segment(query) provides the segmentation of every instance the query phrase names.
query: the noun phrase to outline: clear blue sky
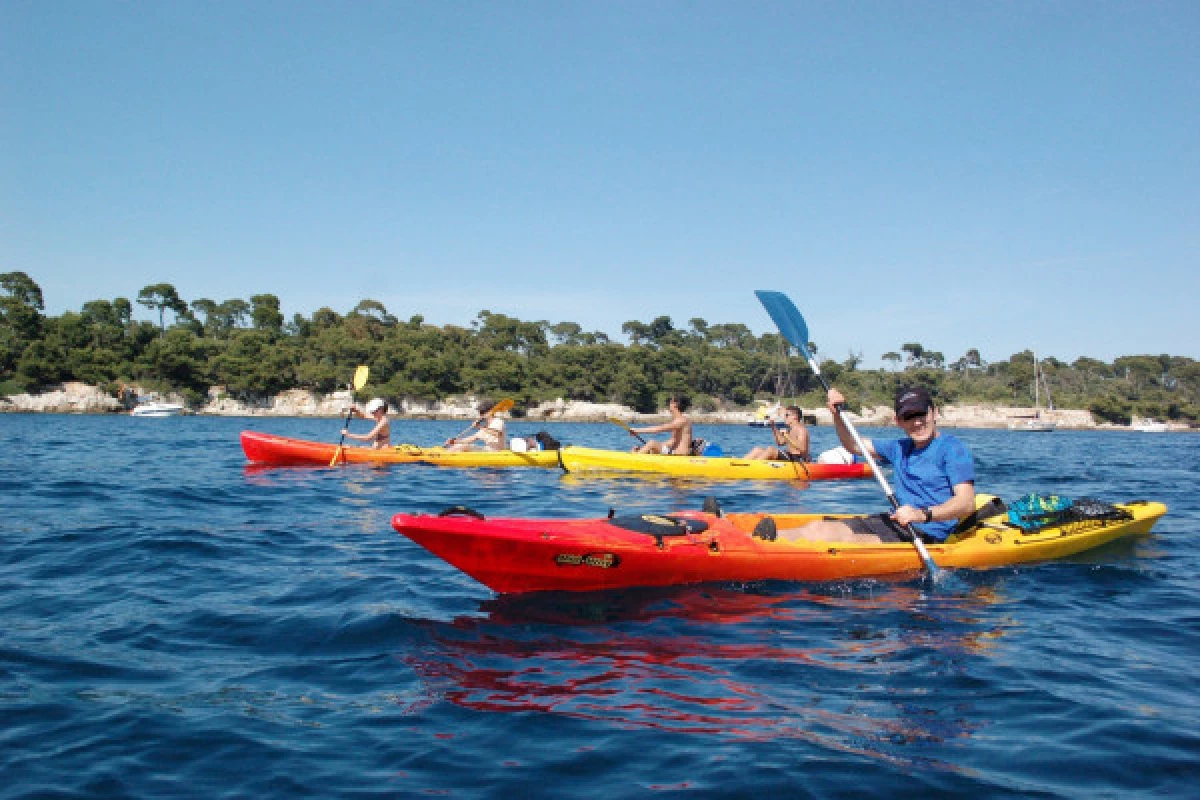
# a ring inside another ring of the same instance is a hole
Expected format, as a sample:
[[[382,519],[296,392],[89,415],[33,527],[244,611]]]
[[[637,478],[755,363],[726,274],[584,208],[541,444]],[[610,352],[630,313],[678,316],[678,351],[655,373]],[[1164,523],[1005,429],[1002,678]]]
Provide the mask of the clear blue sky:
[[[140,3],[0,0],[0,271],[25,270],[40,284],[52,315],[168,281],[189,301],[276,293],[288,316],[329,306],[342,313],[369,296],[400,317],[467,325],[482,308],[527,319],[566,320],[619,337],[622,322],[669,315],[680,328],[694,317],[773,330],[752,289],[786,290],[805,314],[821,354],[841,359],[854,349],[876,366],[880,355],[913,340],[954,359],[973,346],[993,361],[1031,347],[1062,359],[1162,352],[1200,358],[1196,305],[1200,282],[1200,2],[434,2],[188,2]]]

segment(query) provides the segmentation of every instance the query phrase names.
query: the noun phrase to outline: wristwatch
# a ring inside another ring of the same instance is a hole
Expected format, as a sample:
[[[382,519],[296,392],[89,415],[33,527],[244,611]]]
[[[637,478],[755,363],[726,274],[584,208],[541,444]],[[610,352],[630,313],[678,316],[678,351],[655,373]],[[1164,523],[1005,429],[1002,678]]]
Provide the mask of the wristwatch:
[[[924,509],[925,522],[929,523],[933,521],[933,514],[932,507],[928,507]]]

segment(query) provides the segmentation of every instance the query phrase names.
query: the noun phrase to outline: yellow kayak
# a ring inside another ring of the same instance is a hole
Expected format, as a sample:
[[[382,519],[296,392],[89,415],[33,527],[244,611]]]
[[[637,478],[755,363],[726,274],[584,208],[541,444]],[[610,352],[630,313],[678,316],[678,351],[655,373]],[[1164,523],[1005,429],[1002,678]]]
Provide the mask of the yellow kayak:
[[[807,481],[870,477],[871,473],[868,464],[824,464],[722,457],[643,454],[572,446],[560,450],[562,467],[569,472],[608,471],[629,471],[714,479]]]

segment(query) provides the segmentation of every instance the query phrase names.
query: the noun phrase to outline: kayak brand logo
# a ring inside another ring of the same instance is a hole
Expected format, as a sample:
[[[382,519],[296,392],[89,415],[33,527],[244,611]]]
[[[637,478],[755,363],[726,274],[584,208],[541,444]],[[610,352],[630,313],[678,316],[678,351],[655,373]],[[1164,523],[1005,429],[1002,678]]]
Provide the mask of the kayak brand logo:
[[[555,558],[555,563],[560,566],[587,566],[606,569],[618,567],[620,560],[617,555],[610,553],[588,553],[586,554],[558,554]]]

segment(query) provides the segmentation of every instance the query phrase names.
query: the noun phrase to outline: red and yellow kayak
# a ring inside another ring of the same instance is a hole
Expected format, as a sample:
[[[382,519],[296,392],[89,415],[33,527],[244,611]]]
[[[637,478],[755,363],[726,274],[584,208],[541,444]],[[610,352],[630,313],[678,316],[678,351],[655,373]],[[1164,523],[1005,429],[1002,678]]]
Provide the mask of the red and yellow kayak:
[[[402,534],[496,592],[583,591],[692,584],[705,582],[824,581],[916,573],[922,570],[921,560],[911,544],[855,544],[757,539],[751,533],[763,514],[715,514],[691,511],[659,515],[572,520],[552,519],[488,518],[460,506],[435,515],[395,514],[391,524]],[[990,517],[941,544],[927,545],[933,560],[941,567],[987,568],[1070,556],[1125,537],[1147,534],[1167,509],[1159,502],[1136,501],[1116,506],[1119,518],[1076,520],[1029,533],[1009,523],[1004,515]],[[849,517],[845,514],[771,515],[780,529],[797,527],[826,517]]]
[[[339,463],[364,464],[423,464],[450,467],[559,467],[557,451],[449,451],[441,447],[422,447],[406,444],[378,449],[344,445],[338,458]],[[296,439],[251,431],[242,431],[241,444],[247,459],[254,463],[275,466],[329,466],[339,448],[336,444]]]

